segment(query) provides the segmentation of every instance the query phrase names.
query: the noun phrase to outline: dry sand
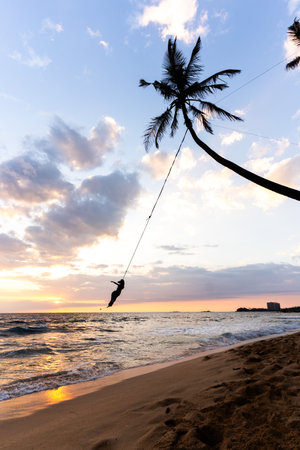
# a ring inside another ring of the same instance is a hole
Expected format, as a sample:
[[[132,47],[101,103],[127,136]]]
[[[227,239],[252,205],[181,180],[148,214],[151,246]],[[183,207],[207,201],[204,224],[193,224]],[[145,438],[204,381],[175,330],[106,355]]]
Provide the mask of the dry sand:
[[[127,450],[142,449],[239,449],[300,450],[300,333],[298,333],[244,345],[230,350],[178,363],[157,371],[129,379],[82,396],[56,404],[26,417],[0,421],[0,449],[120,449]]]

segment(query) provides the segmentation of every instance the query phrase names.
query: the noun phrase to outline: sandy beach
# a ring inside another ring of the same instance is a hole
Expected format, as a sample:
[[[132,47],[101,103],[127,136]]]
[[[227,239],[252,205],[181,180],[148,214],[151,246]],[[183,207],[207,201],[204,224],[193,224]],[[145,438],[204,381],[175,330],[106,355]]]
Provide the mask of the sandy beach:
[[[294,449],[300,448],[300,332],[247,344],[232,349],[177,363],[156,371],[128,379],[81,396],[55,404],[25,417],[0,421],[0,435],[1,449],[188,449]]]

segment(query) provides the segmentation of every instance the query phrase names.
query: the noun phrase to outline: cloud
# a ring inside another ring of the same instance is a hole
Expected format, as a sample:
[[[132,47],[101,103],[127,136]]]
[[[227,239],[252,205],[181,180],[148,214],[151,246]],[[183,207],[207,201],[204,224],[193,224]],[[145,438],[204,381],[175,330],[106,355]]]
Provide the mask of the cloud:
[[[93,195],[100,199],[105,198],[111,202],[117,207],[121,209],[130,206],[132,202],[136,197],[140,190],[140,188],[136,173],[124,174],[119,171],[116,171],[111,174],[104,176],[96,176],[84,180],[79,190],[81,195]]]
[[[95,39],[96,38],[100,38],[102,35],[100,31],[98,30],[93,30],[89,27],[87,27],[87,32],[91,38]],[[100,46],[101,46],[106,50],[110,49],[109,48],[109,45],[107,41],[103,40],[99,40],[98,42]]]
[[[227,21],[228,17],[228,12],[224,10],[222,10],[220,11],[215,13],[214,16],[216,18],[220,19],[221,22],[224,23]]]
[[[89,27],[87,27],[87,33],[88,33],[90,37],[94,38],[98,38],[101,37],[101,34],[99,30],[94,31]]]
[[[295,248],[291,256],[294,261],[300,261],[300,242]]]
[[[272,166],[272,165],[274,158],[272,157],[267,157],[263,158],[258,158],[249,160],[245,165],[250,171],[257,173],[264,173],[269,170]]]
[[[260,167],[265,169],[262,174],[263,177],[284,185],[299,189],[300,181],[300,156],[289,158],[287,158],[278,162],[274,162],[272,158],[263,158],[257,161],[253,160],[249,162],[250,168],[258,168]],[[244,196],[253,202],[258,207],[266,210],[280,206],[286,199],[286,198],[271,191],[260,187],[250,182],[248,185],[244,187],[243,192]]]
[[[25,140],[26,147],[30,150],[25,153],[0,164],[0,212],[7,218],[6,229],[9,229],[9,221],[17,217],[14,230],[24,234],[27,256],[35,256],[38,263],[76,254],[77,248],[96,243],[100,237],[106,236],[117,237],[127,212],[135,203],[141,188],[136,173],[124,173],[119,170],[107,175],[90,177],[83,180],[78,174],[77,181],[81,179],[79,187],[68,181],[58,167],[57,163],[68,163],[71,167],[82,168],[93,168],[101,164],[107,152],[111,151],[118,142],[122,128],[112,118],[106,117],[91,129],[89,137],[85,137],[81,132],[65,124],[61,119],[57,119],[46,138],[35,141],[30,137]],[[67,174],[66,167],[61,168]],[[10,247],[14,241],[9,240]],[[37,258],[38,253],[42,259]]]
[[[284,154],[286,149],[290,146],[290,142],[288,138],[282,138],[280,139],[272,140],[273,143],[277,145],[277,149],[275,154],[279,156]]]
[[[105,41],[104,40],[100,40],[99,42],[99,46],[100,45],[106,49],[110,48],[109,47],[109,44]]]
[[[237,109],[234,111],[234,115],[235,114],[239,116],[244,116],[246,115],[246,111],[241,109]]]
[[[226,146],[232,145],[235,142],[237,142],[243,139],[243,134],[235,131],[231,132],[233,133],[227,134],[222,134],[220,135],[222,139],[221,141],[221,145]]]
[[[63,27],[61,24],[57,23],[55,23],[48,18],[47,18],[42,21],[41,31],[43,32],[47,31],[47,30],[52,32],[53,33],[59,33],[63,32]]]
[[[30,246],[19,239],[13,236],[4,233],[0,233],[0,246],[1,250],[0,255],[0,268],[10,268],[22,265],[28,260],[29,255],[28,251],[30,251]]]
[[[47,56],[39,56],[32,47],[31,48],[25,40],[23,44],[24,50],[24,54],[21,53],[17,51],[14,52],[9,56],[13,59],[29,67],[35,67],[44,68],[48,66],[51,62],[51,59]]]
[[[178,168],[180,172],[185,171],[187,171],[192,169],[196,166],[197,162],[198,161],[194,158],[193,153],[191,149],[187,147],[183,147],[180,152],[179,163],[177,164],[177,168]]]
[[[182,302],[196,300],[209,300],[233,298],[240,299],[247,296],[266,295],[266,301],[276,295],[283,293],[300,293],[300,266],[295,265],[266,263],[268,264],[254,264],[235,267],[231,267],[213,271],[200,267],[182,266],[156,267],[144,275],[135,274],[133,270],[123,298],[124,303],[145,302],[178,301]],[[53,282],[57,287],[57,292],[72,293],[72,300],[76,299],[80,300],[86,294],[90,300],[99,298],[99,292],[109,292],[107,285],[108,278],[104,276],[75,275]],[[90,288],[87,293],[86,282]]]
[[[153,178],[158,179],[164,178],[167,174],[173,160],[174,156],[160,150],[158,150],[153,153],[147,153],[142,159],[142,166]]]
[[[74,169],[88,169],[102,165],[106,154],[113,151],[120,139],[121,133],[124,128],[116,123],[114,119],[110,117],[106,117],[90,130],[90,137],[85,137],[76,129],[68,125],[61,119],[58,116],[51,127],[48,141],[41,141],[37,143],[38,147],[57,159],[67,163]]]
[[[261,158],[267,154],[270,153],[273,155],[279,156],[283,155],[286,150],[290,145],[290,142],[288,138],[281,137],[283,138],[279,139],[270,139],[271,144],[260,141],[252,143],[250,149],[250,156],[255,159],[257,158]]]
[[[185,246],[167,245],[162,245],[158,247],[165,251],[166,251],[170,254],[183,255],[191,255],[194,254],[190,251],[191,247],[189,246]]]
[[[28,153],[5,162],[0,165],[0,198],[6,200],[13,200],[20,203],[33,203],[46,202],[50,200],[61,198],[67,194],[72,190],[72,184],[64,180],[62,175],[55,165],[47,160],[35,159]]]
[[[143,169],[147,171],[154,179],[160,179],[165,178],[169,170],[174,159],[175,154],[169,154],[163,151],[158,150],[153,153],[147,153],[142,159],[142,165]],[[173,172],[177,176],[184,171],[190,170],[196,166],[197,162],[193,155],[192,149],[186,147],[182,148],[173,170]]]
[[[128,208],[132,207],[141,190],[136,173],[126,174],[116,171],[109,175],[103,176],[97,176],[84,180],[80,187],[70,195],[62,205],[55,204],[38,219],[35,225],[28,227],[26,231],[26,239],[34,244],[42,255],[50,254],[54,255],[70,255],[79,247],[96,243],[101,236],[111,236],[116,237],[125,217]]]
[[[213,271],[198,267],[180,266],[162,267],[164,268],[157,267],[145,276],[132,276],[130,286],[130,298],[153,302],[168,301],[180,301],[184,302],[190,300],[208,300],[232,298],[241,298],[246,296],[263,295],[270,296],[283,293],[300,293],[300,266],[296,266],[287,264],[270,264],[255,264],[238,267],[232,267]],[[139,290],[142,283],[143,291]]]
[[[137,19],[138,26],[146,27],[151,23],[158,25],[162,39],[165,40],[168,36],[177,37],[178,39],[183,41],[188,44],[194,41],[199,35],[204,36],[208,33],[209,27],[207,23],[208,19],[207,11],[202,11],[200,15],[197,12],[198,6],[196,0],[156,0],[152,5],[144,7],[142,14]]]
[[[250,149],[249,154],[250,152],[250,157],[255,158],[261,158],[271,151],[269,150],[271,150],[270,146],[264,143],[260,142],[253,142],[250,147]]]
[[[22,252],[27,248],[28,248],[28,245],[27,245],[20,240],[14,237],[7,234],[1,233],[0,234],[0,240],[1,254],[2,252],[6,253],[17,252],[17,253]]]
[[[295,188],[299,188],[300,178],[300,156],[294,156],[296,157],[287,158],[281,161],[275,163],[271,166],[269,170],[265,175],[266,177],[271,179],[276,182],[290,186]]]
[[[6,200],[4,201],[0,201],[0,211],[2,219],[8,219],[7,224],[10,219],[15,220],[24,217],[29,217],[32,209],[32,205],[29,203],[20,203],[22,202],[15,203],[14,201],[10,200]]]
[[[201,178],[192,183],[193,189],[200,190],[202,199],[206,207],[210,209],[233,210],[245,208],[244,201],[245,200],[244,187],[238,186],[234,186],[232,177],[233,173],[228,168],[224,168],[219,171],[208,170],[201,177]]]
[[[163,286],[167,280],[171,283],[166,294],[170,298],[174,300],[192,300],[241,297],[242,296],[263,294],[268,295],[281,293],[285,292],[296,293],[300,291],[300,267],[286,264],[273,264],[255,264],[238,267],[227,268],[215,271],[211,271],[198,267],[174,267],[164,268],[162,272],[160,268],[153,269],[148,284],[152,285],[152,289],[155,290],[155,283],[159,282]],[[161,300],[162,287],[159,294],[153,295],[153,299]],[[146,286],[148,291],[150,286]]]

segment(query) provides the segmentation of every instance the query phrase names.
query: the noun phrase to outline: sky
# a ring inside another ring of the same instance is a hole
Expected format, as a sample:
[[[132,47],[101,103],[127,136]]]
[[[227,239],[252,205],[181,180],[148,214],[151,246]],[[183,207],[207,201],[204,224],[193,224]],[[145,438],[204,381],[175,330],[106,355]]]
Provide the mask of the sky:
[[[0,0],[2,23],[0,29],[0,196],[1,221],[0,228],[0,312],[97,311],[109,301],[114,285],[124,274],[185,131],[183,120],[174,139],[167,134],[160,146],[145,153],[143,135],[151,118],[162,113],[167,106],[151,86],[142,90],[138,85],[141,78],[151,82],[162,78],[162,65],[169,37],[177,36],[178,46],[188,59],[197,37],[201,37],[201,62],[203,79],[223,69],[240,69],[241,73],[228,80],[228,90],[210,96],[208,100],[241,117],[243,122],[230,122],[212,118],[213,136],[196,126],[200,138],[221,155],[266,178],[300,189],[300,69],[285,71],[285,64],[299,53],[287,37],[287,29],[300,14],[300,0],[102,0],[9,0]],[[300,203],[254,185],[213,161],[187,134],[180,153],[125,278],[125,288],[114,307],[113,311],[231,311],[239,307],[265,307],[267,301],[279,301],[283,307],[300,305]]]

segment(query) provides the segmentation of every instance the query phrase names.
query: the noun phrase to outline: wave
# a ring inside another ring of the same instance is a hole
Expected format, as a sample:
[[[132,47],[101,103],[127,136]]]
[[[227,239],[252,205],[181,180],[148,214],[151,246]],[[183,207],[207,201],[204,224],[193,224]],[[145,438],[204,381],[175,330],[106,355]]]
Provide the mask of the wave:
[[[75,330],[70,326],[66,325],[58,326],[54,327],[52,323],[50,327],[46,324],[36,324],[34,325],[20,325],[13,327],[0,330],[0,336],[4,337],[8,337],[13,335],[16,336],[24,336],[32,334],[38,334],[51,332],[66,333],[71,333]],[[83,331],[84,328],[77,327],[75,331]]]
[[[55,353],[51,348],[44,346],[46,347],[30,348],[25,348],[17,350],[11,351],[1,352],[0,355],[0,359],[9,358],[14,358],[29,357],[37,355],[47,354],[50,355],[54,355]]]
[[[267,336],[283,334],[295,331],[300,329],[300,323],[295,323],[293,324],[289,324],[262,329],[258,329],[248,330],[244,332],[236,332],[238,333],[228,332],[222,333],[221,335],[213,337],[199,339],[199,345],[202,350],[209,350],[214,348],[237,344],[238,343],[258,338]]]
[[[22,324],[27,323],[23,320],[12,320],[6,323],[10,324]]]
[[[120,330],[107,329],[103,328],[98,330],[101,332],[105,332],[112,333],[118,332]]]
[[[107,364],[101,368],[97,367],[79,368],[72,371],[63,371],[34,376],[14,381],[1,386],[0,397],[0,401],[2,401],[32,393],[52,389],[56,389],[62,386],[75,384],[81,382],[91,381],[111,374],[123,368],[114,362],[109,363],[111,364]]]
[[[47,325],[41,325],[31,326],[25,325],[23,326],[18,326],[9,328],[1,331],[1,335],[3,336],[14,335],[18,335],[25,336],[23,335],[33,334],[44,333],[49,331],[49,329]]]

